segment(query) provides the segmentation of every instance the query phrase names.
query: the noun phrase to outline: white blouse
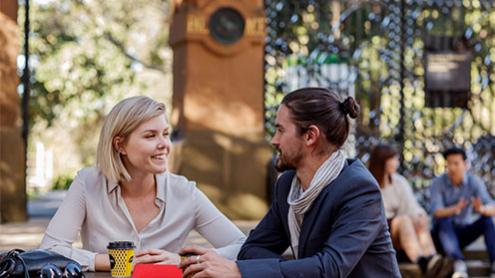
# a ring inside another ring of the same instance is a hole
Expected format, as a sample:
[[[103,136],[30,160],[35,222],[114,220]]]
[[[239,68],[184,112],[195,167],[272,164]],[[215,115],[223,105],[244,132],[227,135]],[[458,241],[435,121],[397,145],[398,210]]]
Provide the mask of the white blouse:
[[[402,176],[398,174],[394,173],[392,176],[391,183],[386,186],[385,188],[381,188],[382,197],[384,204],[385,212],[387,219],[395,217],[399,215],[406,215],[415,216],[419,214],[427,214],[424,210],[419,204],[416,199],[410,186],[406,179]]]
[[[108,182],[100,171],[93,167],[83,169],[79,172],[71,185],[67,195],[48,226],[40,247],[52,250],[65,256],[73,259],[82,265],[85,270],[94,271],[95,265],[95,257],[97,253],[107,253],[106,247],[109,242],[121,240],[134,242],[137,251],[152,248],[157,248],[176,253],[181,249],[190,231],[195,229],[213,245],[218,253],[229,259],[235,259],[240,248],[245,240],[245,235],[214,206],[209,200],[196,186],[194,182],[188,180],[184,177],[167,172],[155,176],[156,182],[156,196],[155,203],[160,209],[159,214],[145,227],[138,233],[121,194],[121,190],[119,184]],[[82,250],[71,246],[76,239],[80,231],[83,246]]]

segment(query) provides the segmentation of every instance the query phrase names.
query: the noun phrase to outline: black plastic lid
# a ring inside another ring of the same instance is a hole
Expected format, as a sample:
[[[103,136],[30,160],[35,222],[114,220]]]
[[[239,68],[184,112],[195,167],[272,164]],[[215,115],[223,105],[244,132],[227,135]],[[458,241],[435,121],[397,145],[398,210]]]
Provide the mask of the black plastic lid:
[[[130,241],[115,241],[113,242],[109,242],[107,249],[128,249],[135,248],[134,243]]]

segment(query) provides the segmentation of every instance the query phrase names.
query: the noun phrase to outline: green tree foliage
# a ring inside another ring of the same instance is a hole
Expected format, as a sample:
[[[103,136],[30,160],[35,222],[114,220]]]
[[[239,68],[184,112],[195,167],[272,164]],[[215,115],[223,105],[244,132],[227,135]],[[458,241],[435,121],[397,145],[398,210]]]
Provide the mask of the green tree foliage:
[[[165,72],[164,57],[160,54],[167,46],[166,42],[168,34],[168,3],[164,0],[85,1],[64,0],[62,1],[52,1],[34,2],[31,16],[32,20],[31,51],[33,56],[34,76],[30,112],[34,122],[45,121],[50,126],[55,118],[62,118],[79,123],[94,123],[100,120],[108,103],[128,95],[146,91],[147,84],[136,78],[137,72],[146,69]]]
[[[54,180],[51,187],[51,190],[68,190],[73,181],[73,176],[67,175],[60,175],[62,176],[57,176]]]
[[[45,145],[57,144],[54,138],[62,136],[69,137],[61,141],[75,146],[73,157],[67,158],[77,160],[84,165],[93,164],[99,127],[104,116],[119,99],[134,95],[150,95],[164,102],[171,91],[164,91],[163,84],[159,89],[156,84],[170,77],[171,53],[167,43],[169,26],[170,6],[169,1],[165,0],[34,0],[31,5],[31,31],[30,40],[31,64],[33,72],[30,106],[31,141],[43,141]],[[21,5],[19,21],[22,26],[24,9]],[[53,132],[54,128],[64,132]],[[60,159],[55,152],[55,160]]]

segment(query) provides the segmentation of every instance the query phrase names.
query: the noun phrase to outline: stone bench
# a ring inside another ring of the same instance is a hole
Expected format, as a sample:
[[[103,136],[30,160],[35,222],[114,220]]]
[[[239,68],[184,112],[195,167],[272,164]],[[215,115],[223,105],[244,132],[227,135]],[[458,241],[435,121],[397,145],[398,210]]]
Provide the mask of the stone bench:
[[[466,263],[468,267],[468,273],[470,277],[490,277],[490,268],[489,257],[485,247],[483,236],[479,238],[464,250],[464,255],[466,259]],[[401,273],[404,278],[422,278],[421,272],[417,265],[412,263],[400,263],[399,265]]]

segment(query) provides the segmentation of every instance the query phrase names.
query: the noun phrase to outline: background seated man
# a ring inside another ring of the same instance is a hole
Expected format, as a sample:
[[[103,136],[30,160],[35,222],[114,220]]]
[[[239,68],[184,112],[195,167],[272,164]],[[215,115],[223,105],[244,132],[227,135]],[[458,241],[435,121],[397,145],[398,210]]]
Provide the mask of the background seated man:
[[[484,235],[485,242],[489,255],[491,263],[492,278],[495,278],[495,226],[491,217],[495,215],[495,203],[490,197],[482,180],[479,178],[467,173],[468,165],[465,152],[462,148],[450,148],[443,153],[444,157],[447,162],[447,172],[434,179],[430,188],[431,192],[431,211],[435,221],[433,232],[435,238],[437,238],[443,250],[447,256],[455,260],[454,265],[454,273],[453,277],[467,277],[467,268],[464,262],[464,257],[462,253],[462,249],[478,238],[480,235]]]

